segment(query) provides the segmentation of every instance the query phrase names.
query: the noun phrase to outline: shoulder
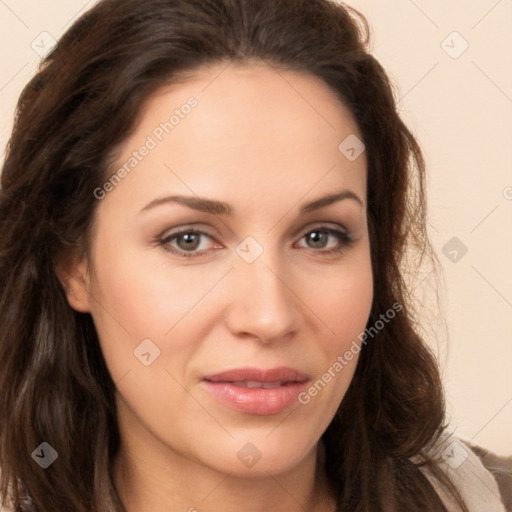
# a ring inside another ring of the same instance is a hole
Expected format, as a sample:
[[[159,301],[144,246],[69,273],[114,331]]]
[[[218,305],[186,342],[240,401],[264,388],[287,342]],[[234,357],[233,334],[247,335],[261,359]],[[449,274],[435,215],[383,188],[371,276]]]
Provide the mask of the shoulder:
[[[511,511],[512,488],[512,457],[500,457],[457,436],[443,434],[429,452],[441,470],[449,476],[468,506],[470,512],[504,512]],[[427,468],[420,467],[420,469],[433,486],[449,512],[460,512],[460,508],[433,476]],[[410,460],[417,462],[416,457]]]

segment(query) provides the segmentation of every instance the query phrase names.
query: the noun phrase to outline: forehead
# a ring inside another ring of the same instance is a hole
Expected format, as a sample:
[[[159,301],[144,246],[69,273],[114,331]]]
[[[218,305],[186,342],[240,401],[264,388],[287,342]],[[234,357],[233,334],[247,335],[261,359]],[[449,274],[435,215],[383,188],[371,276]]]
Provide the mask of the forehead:
[[[111,196],[120,195],[117,189],[123,188],[134,196],[137,203],[152,199],[166,186],[172,192],[212,196],[233,196],[259,198],[260,203],[268,196],[276,201],[299,199],[311,190],[311,197],[346,186],[354,187],[364,199],[366,186],[366,157],[364,152],[356,159],[349,159],[343,151],[343,141],[362,138],[354,117],[329,86],[316,76],[277,68],[261,62],[241,64],[223,62],[197,69],[182,80],[163,86],[148,98],[141,109],[137,126],[125,143],[112,171],[134,159],[133,153],[144,146],[151,146],[144,157],[135,162],[129,174]]]

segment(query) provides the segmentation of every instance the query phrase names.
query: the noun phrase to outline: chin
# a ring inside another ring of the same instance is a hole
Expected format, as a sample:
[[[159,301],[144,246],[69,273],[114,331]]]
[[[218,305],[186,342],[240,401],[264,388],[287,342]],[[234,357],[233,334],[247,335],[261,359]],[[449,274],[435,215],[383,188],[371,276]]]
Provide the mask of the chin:
[[[228,447],[223,443],[218,443],[215,447],[214,460],[210,460],[210,465],[222,472],[229,473],[233,476],[248,477],[268,477],[268,473],[275,475],[285,473],[295,468],[308,456],[316,456],[316,448],[318,440],[317,436],[304,437],[304,435],[291,436],[288,431],[280,435],[276,431],[269,434],[271,430],[265,429],[264,433],[259,432],[253,436],[249,432],[237,436],[229,441]],[[298,425],[296,431],[300,432]]]

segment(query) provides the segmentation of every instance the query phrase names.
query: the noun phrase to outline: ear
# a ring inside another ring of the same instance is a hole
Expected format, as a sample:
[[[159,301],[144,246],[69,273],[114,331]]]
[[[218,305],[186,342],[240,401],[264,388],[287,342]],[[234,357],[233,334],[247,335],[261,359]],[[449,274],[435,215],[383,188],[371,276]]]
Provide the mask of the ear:
[[[81,256],[78,250],[70,250],[55,257],[54,266],[56,274],[65,292],[69,305],[77,311],[85,313],[90,312],[90,299],[89,288],[90,286],[88,265],[85,256]]]

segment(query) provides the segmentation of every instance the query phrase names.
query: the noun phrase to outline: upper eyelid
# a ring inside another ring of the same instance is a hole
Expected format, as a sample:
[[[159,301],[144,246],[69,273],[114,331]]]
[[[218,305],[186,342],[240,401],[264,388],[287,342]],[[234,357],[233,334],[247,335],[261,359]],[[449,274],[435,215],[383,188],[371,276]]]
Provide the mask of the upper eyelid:
[[[317,221],[309,226],[298,229],[293,232],[293,236],[296,236],[301,233],[304,235],[315,229],[323,228],[337,230],[341,229],[349,235],[352,231],[342,224],[331,221]],[[165,232],[157,238],[161,240],[165,240],[181,234],[192,232],[197,232],[208,236],[214,239],[218,239],[215,234],[208,232],[208,228],[205,228],[198,226],[192,224],[192,225],[175,228],[175,231]]]

